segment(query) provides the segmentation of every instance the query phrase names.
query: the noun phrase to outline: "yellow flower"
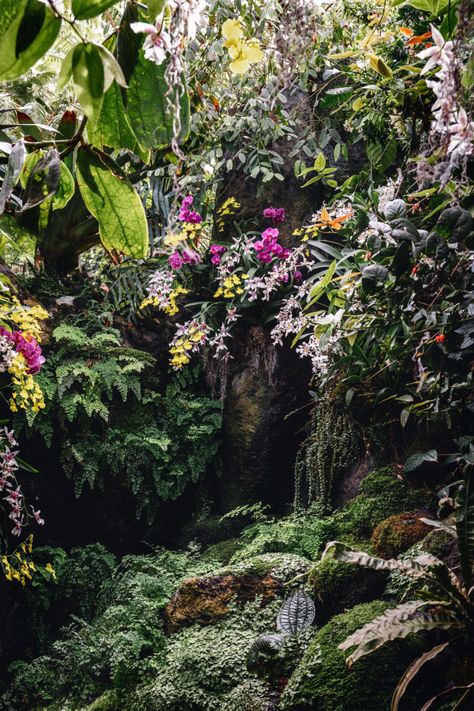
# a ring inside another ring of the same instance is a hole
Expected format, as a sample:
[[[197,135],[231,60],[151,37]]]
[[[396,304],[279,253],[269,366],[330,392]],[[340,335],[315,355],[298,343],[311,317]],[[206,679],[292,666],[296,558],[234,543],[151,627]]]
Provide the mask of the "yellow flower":
[[[228,19],[223,23],[221,31],[223,36],[226,40],[224,46],[228,47],[234,42],[242,38],[244,33],[242,27],[240,20],[236,19]]]
[[[244,33],[240,20],[233,19],[229,19],[222,25],[222,34],[225,39],[224,46],[228,49],[229,55],[232,61],[229,66],[230,71],[235,74],[243,74],[247,72],[252,64],[260,62],[264,56],[257,39],[244,39]]]
[[[20,409],[36,412],[45,407],[44,397],[41,389],[39,385],[34,379],[32,375],[27,372],[28,367],[23,354],[18,353],[13,360],[11,365],[8,370],[12,378],[12,385],[13,389],[9,404],[10,410],[16,413]]]
[[[238,43],[229,47],[229,54],[232,60],[229,66],[230,71],[235,74],[244,74],[250,69],[251,65],[260,62],[264,56],[257,39],[253,39],[248,41],[238,41]]]
[[[45,569],[49,574],[50,572],[51,577],[55,580],[57,579],[56,573],[51,563],[47,563],[45,567]]]

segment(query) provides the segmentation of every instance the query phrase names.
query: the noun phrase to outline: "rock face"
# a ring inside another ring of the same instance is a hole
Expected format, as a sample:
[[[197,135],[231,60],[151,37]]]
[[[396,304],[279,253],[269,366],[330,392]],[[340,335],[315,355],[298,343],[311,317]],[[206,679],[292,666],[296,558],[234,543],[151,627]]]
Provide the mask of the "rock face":
[[[293,351],[273,348],[267,331],[256,325],[241,335],[228,378],[227,391],[224,409],[223,475],[218,484],[217,506],[223,513],[238,506],[262,501],[279,509],[293,498],[294,464],[301,439],[301,434],[307,410],[300,410],[308,401],[309,370]]]
[[[211,624],[230,612],[229,606],[232,601],[243,604],[255,599],[259,595],[262,599],[262,605],[269,601],[282,591],[282,582],[276,579],[268,572],[264,576],[252,573],[244,574],[236,574],[231,573],[222,575],[190,578],[182,583],[165,609],[165,615],[169,630],[173,632],[197,622],[203,624]]]

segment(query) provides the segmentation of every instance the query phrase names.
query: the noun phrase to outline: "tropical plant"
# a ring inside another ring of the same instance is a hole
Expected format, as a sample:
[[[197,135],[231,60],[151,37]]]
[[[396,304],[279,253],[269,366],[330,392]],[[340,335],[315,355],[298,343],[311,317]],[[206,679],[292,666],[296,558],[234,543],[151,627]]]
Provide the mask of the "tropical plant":
[[[352,549],[336,540],[326,546],[323,557],[332,556],[340,561],[365,566],[376,570],[397,571],[412,581],[410,592],[415,593],[416,599],[402,602],[365,625],[345,640],[339,647],[343,652],[351,650],[346,662],[349,667],[359,659],[392,641],[425,631],[437,630],[447,634],[449,640],[434,645],[409,666],[400,680],[393,694],[391,711],[398,711],[401,700],[411,682],[425,665],[460,640],[472,644],[474,632],[474,588],[468,588],[470,578],[464,582],[439,559],[425,552],[413,558],[384,560]],[[472,694],[474,682],[468,686],[452,688],[432,698],[423,708],[429,709],[438,698],[456,695],[464,701]]]

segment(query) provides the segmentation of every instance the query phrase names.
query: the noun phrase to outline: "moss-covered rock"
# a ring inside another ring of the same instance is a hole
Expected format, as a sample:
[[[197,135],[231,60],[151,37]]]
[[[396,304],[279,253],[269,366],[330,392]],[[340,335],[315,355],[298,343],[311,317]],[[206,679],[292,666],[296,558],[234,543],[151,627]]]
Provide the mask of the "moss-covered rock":
[[[327,541],[337,537],[337,529],[334,523],[333,517],[323,517],[316,506],[303,513],[297,513],[280,519],[260,522],[246,528],[241,535],[242,546],[232,557],[231,564],[242,562],[263,554],[276,553],[286,553],[304,557],[310,560],[314,560]]]
[[[242,540],[238,538],[230,538],[210,546],[204,551],[201,557],[203,561],[215,561],[219,564],[227,565],[232,558],[243,546]]]
[[[268,572],[264,577],[256,574],[225,574],[191,578],[182,583],[165,609],[165,614],[170,630],[175,631],[185,626],[198,622],[202,624],[211,624],[221,617],[229,613],[231,600],[243,604],[260,596],[263,605],[273,598],[282,591],[282,583],[275,578]]]
[[[430,506],[433,502],[433,496],[431,492],[414,488],[407,482],[394,475],[390,468],[385,468],[373,471],[362,481],[359,495],[347,504],[341,512],[335,515],[335,522],[340,536],[366,539],[370,537],[375,527],[382,521],[393,515]]]
[[[328,557],[323,560],[313,569],[310,580],[314,593],[315,600],[317,604],[317,622],[324,622],[334,615],[363,602],[370,602],[381,595],[386,584],[387,576],[386,572],[372,570],[341,562]]]
[[[421,646],[417,640],[406,640],[402,643],[389,645],[358,661],[349,670],[346,665],[344,655],[338,647],[348,636],[388,608],[387,602],[375,601],[358,605],[348,612],[334,617],[317,633],[283,693],[279,708],[288,711],[389,711],[391,694],[403,672]],[[406,708],[419,708],[415,705]]]
[[[432,529],[420,520],[420,512],[404,512],[404,513],[393,515],[380,522],[376,527],[372,533],[371,540],[374,550],[378,556],[387,559],[396,557],[424,538]]]

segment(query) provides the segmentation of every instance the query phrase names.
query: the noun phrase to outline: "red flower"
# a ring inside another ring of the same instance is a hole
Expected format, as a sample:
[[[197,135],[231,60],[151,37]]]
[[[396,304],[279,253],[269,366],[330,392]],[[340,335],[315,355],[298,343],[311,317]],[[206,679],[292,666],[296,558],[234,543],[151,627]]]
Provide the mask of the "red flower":
[[[439,334],[435,337],[435,341],[438,343],[442,343],[441,344],[445,342],[445,335],[443,334]]]
[[[415,275],[419,270],[419,265],[417,264],[412,268],[411,273],[413,275]]]

